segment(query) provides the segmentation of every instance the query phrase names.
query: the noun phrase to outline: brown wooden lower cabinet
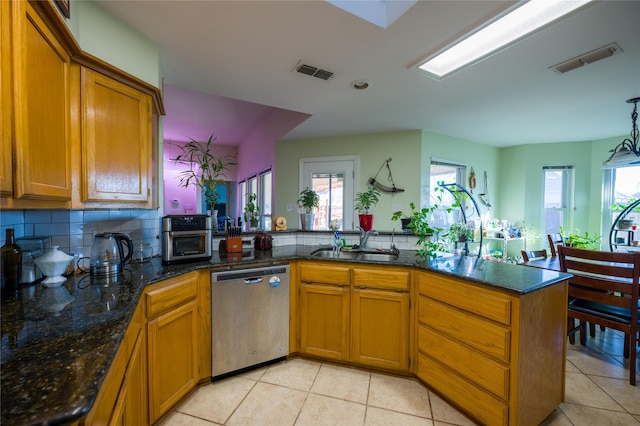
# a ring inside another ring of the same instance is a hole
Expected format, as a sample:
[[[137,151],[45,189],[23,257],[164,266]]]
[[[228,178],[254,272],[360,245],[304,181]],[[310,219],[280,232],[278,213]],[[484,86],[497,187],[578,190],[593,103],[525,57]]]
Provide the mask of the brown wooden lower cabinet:
[[[156,283],[146,288],[139,302],[91,412],[81,423],[85,425],[146,425],[155,423],[195,387],[200,380],[210,379],[211,370],[210,366],[211,352],[209,297],[210,293],[209,269],[192,272]]]
[[[451,403],[483,424],[500,425],[537,425],[553,411],[564,399],[567,282],[561,282],[530,293],[520,295],[505,292],[443,275],[420,271],[415,273],[418,288],[417,343],[418,354],[417,377]]]
[[[300,338],[299,353],[397,371],[408,372],[409,364],[409,286],[411,273],[407,268],[379,267],[371,265],[319,262],[299,262],[299,334]]]

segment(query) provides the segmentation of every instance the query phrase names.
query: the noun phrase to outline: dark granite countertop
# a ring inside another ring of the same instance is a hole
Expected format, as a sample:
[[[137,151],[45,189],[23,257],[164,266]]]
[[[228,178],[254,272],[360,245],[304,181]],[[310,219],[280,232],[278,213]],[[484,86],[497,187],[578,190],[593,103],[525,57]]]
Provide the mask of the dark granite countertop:
[[[280,246],[266,251],[245,250],[242,254],[226,255],[216,252],[210,262],[203,262],[165,266],[158,257],[144,264],[128,264],[117,283],[106,285],[87,276],[72,276],[58,288],[46,288],[39,284],[23,287],[20,295],[9,300],[3,300],[1,307],[1,359],[0,374],[1,396],[1,422],[4,426],[39,424],[63,424],[80,419],[90,411],[101,385],[114,357],[144,286],[202,268],[231,269],[284,262],[296,259],[314,259],[310,254],[318,247],[312,246]],[[396,261],[382,263],[387,265],[410,266],[457,277],[520,294],[530,292],[566,279],[569,275],[551,271],[459,256],[428,261],[416,257],[414,251],[402,251]],[[358,261],[337,259],[332,261],[353,263]],[[369,260],[363,263],[377,263]]]

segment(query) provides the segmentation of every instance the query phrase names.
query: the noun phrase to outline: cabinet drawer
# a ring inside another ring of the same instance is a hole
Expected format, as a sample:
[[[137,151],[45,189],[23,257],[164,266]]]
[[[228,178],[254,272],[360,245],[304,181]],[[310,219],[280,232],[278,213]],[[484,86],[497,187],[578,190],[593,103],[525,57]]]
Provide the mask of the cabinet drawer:
[[[454,370],[464,377],[474,382],[483,388],[488,390],[502,399],[507,400],[509,395],[509,368],[502,364],[474,350],[423,325],[420,324],[418,345],[419,349],[446,366]]]
[[[443,396],[451,401],[455,401],[460,408],[468,413],[482,424],[489,425],[507,425],[508,419],[508,406],[488,393],[476,387],[466,380],[442,365],[427,356],[420,354],[418,356],[418,377]],[[464,398],[460,397],[464,394]]]
[[[424,296],[419,295],[419,321],[478,350],[505,362],[509,362],[510,344],[510,330],[506,327],[486,320],[482,318],[449,305],[444,304]]]
[[[153,288],[147,292],[146,298],[147,304],[147,317],[150,318],[158,315],[197,297],[198,290],[197,285],[197,276],[196,271],[176,278],[165,281],[160,288]]]
[[[410,272],[403,270],[394,270],[387,267],[385,268],[357,268],[353,268],[353,285],[356,286],[382,288],[402,290],[408,290],[410,279]]]
[[[311,263],[300,263],[300,281],[307,283],[323,283],[343,285],[349,285],[350,281],[349,276],[350,268],[337,266],[334,264],[323,262],[315,262]]]
[[[425,295],[437,300],[452,304],[459,308],[498,322],[507,325],[511,325],[511,300],[506,296],[456,280],[441,276],[437,276],[433,274],[420,274],[418,287],[421,294]]]

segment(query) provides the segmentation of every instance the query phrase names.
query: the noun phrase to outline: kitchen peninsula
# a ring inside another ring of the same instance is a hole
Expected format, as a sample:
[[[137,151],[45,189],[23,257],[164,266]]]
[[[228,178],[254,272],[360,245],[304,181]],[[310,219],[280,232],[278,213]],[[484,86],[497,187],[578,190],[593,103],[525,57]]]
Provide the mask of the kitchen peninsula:
[[[195,332],[203,342],[198,347],[197,360],[203,368],[184,394],[194,388],[198,382],[207,382],[207,349],[210,345],[210,332],[206,326],[209,302],[207,298],[209,270],[284,263],[292,264],[292,300],[297,303],[297,292],[300,285],[299,267],[303,264],[326,263],[353,269],[387,268],[406,271],[410,279],[409,296],[418,301],[410,311],[408,345],[411,362],[404,374],[415,375],[426,384],[479,421],[506,424],[537,422],[548,415],[564,399],[565,310],[567,274],[464,257],[456,257],[430,262],[416,258],[413,251],[401,251],[397,261],[380,263],[315,260],[311,255],[316,246],[291,245],[275,247],[267,252],[256,251],[249,259],[230,262],[216,252],[212,261],[164,267],[156,257],[149,263],[126,265],[125,281],[110,287],[96,287],[89,282],[90,278],[72,277],[59,289],[73,300],[52,294],[55,289],[44,289],[39,285],[24,288],[20,299],[2,303],[2,425],[82,423],[96,411],[96,406],[113,377],[109,376],[118,362],[121,348],[136,347],[128,332],[134,323],[139,324],[140,306],[147,306],[145,314],[153,319],[152,302],[161,301],[163,290],[179,290],[178,284],[163,285],[194,273],[200,275],[192,298],[185,292],[180,293],[190,307],[200,304],[196,315],[204,315]],[[142,352],[150,383],[155,372],[152,366],[151,337],[148,348]],[[170,409],[171,405],[157,408],[146,420],[153,423]],[[443,351],[464,350],[464,359],[442,359]],[[109,308],[103,295],[118,287],[118,300]],[[298,334],[297,307],[293,306],[290,333]],[[304,355],[293,342],[289,353]],[[438,324],[437,315],[448,315],[446,324]],[[146,330],[143,321],[142,332],[153,329],[150,320]],[[149,384],[149,395],[155,385]]]

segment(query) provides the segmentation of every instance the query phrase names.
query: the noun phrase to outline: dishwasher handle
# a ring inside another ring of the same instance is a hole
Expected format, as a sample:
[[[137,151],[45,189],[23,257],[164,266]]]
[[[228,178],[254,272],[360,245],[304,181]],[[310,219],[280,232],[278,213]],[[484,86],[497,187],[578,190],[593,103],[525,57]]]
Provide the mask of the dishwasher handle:
[[[263,281],[263,277],[253,277],[249,278],[245,278],[244,280],[244,283],[248,285],[251,284],[255,284],[259,283]]]

